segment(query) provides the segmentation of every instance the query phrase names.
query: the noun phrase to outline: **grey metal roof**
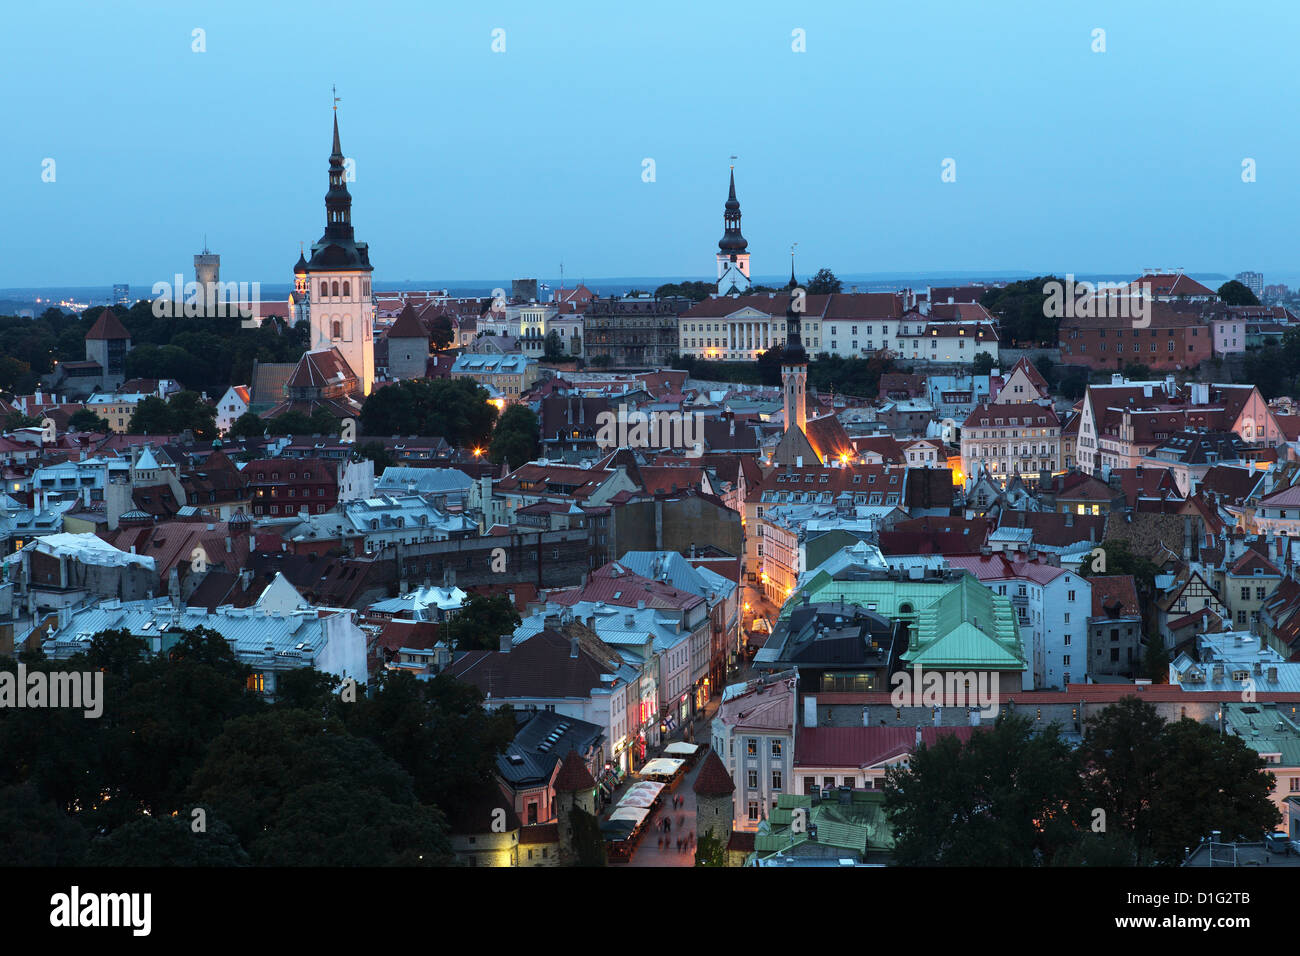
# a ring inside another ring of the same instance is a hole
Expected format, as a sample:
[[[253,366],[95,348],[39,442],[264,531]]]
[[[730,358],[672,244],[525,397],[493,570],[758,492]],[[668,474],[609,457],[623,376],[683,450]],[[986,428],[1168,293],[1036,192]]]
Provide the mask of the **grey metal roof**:
[[[506,782],[515,787],[549,781],[556,765],[571,749],[585,757],[603,738],[603,731],[599,725],[553,712],[538,711],[517,732],[514,739],[496,760],[497,773]]]

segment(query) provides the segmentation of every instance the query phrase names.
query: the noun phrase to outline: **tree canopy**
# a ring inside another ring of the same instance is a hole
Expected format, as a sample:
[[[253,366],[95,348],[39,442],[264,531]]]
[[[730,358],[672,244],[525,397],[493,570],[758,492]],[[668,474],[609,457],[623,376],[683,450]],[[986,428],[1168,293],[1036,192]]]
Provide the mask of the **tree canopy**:
[[[210,440],[217,437],[216,408],[202,400],[198,392],[182,391],[165,401],[155,396],[146,397],[137,404],[129,424],[129,431],[134,434],[177,434],[189,429],[198,440]]]
[[[681,297],[696,301],[703,301],[717,292],[717,282],[697,281],[688,280],[678,283],[667,283],[657,288],[654,294],[656,298],[664,298]]]
[[[406,380],[376,390],[366,399],[361,411],[361,432],[367,436],[415,435],[444,437],[449,444],[459,447],[486,446],[497,418],[497,409],[488,402],[489,393],[471,379]]]
[[[833,294],[842,292],[842,283],[829,268],[822,268],[803,286],[808,294]]]
[[[90,409],[83,407],[69,417],[68,430],[75,431],[102,433],[106,434],[110,432],[110,424],[107,419],[100,416]]]
[[[539,452],[540,423],[536,414],[527,405],[513,404],[507,408],[494,429],[489,452],[490,460],[497,465],[507,460],[513,467],[535,459]]]
[[[1034,734],[1030,718],[1002,711],[992,727],[974,732],[965,744],[954,735],[942,736],[932,748],[923,744],[912,754],[908,766],[890,769],[886,775],[884,808],[894,828],[894,859],[901,865],[1024,866],[1050,864],[1055,856],[1073,843],[1084,815],[1078,759],[1054,724]]]
[[[1001,288],[991,288],[981,296],[980,304],[1000,318],[1000,330],[1004,346],[1036,346],[1055,347],[1058,343],[1059,317],[1048,316],[1045,306],[1048,296],[1045,287],[1050,282],[1064,283],[1055,277],[1048,275],[1011,283]]]
[[[501,595],[491,595],[471,594],[463,606],[444,626],[445,633],[458,650],[498,650],[501,635],[513,632],[520,624],[521,618],[508,597]]]
[[[1107,832],[1121,833],[1133,844],[1139,863],[1174,865],[1181,863],[1186,849],[1195,846],[1214,830],[1222,831],[1226,840],[1256,841],[1280,822],[1280,815],[1268,796],[1275,779],[1266,769],[1265,761],[1238,736],[1219,733],[1219,729],[1185,718],[1169,723],[1159,716],[1153,706],[1135,697],[1128,697],[1087,720],[1081,756],[1090,771],[1086,779],[1087,802],[1105,811]]]
[[[1220,299],[1224,304],[1236,306],[1246,305],[1257,306],[1261,304],[1257,296],[1249,287],[1237,280],[1229,280],[1221,285],[1217,291]]]
[[[450,318],[444,314],[434,317],[429,327],[430,345],[436,350],[446,349],[454,340],[454,327]]]
[[[280,674],[274,703],[249,689],[249,671],[215,630],[198,628],[166,634],[161,654],[124,630],[95,634],[84,653],[57,663],[25,651],[27,671],[103,672],[102,716],[89,720],[72,708],[0,708],[0,865],[425,865],[452,862],[443,807],[460,808],[463,795],[490,784],[497,757],[515,734],[515,720],[510,710],[487,710],[477,689],[442,676],[426,682],[404,672],[376,681],[373,696],[341,698],[339,677],[306,668]],[[0,670],[14,671],[17,662],[0,656]]]

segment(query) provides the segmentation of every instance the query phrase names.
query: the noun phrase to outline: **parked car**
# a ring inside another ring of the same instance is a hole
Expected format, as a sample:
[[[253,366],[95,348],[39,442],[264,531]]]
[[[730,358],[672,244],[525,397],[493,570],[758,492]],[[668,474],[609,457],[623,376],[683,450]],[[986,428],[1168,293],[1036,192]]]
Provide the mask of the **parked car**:
[[[1291,850],[1293,841],[1291,841],[1287,833],[1283,832],[1271,832],[1265,836],[1266,847],[1269,852],[1287,855]]]

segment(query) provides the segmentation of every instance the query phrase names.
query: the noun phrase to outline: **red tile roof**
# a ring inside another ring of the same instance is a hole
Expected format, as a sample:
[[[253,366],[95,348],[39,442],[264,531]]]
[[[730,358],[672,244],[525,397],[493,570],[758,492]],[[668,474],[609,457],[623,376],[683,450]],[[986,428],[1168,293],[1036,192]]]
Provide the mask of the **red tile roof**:
[[[565,606],[573,606],[582,601],[601,602],[617,606],[635,607],[643,601],[646,607],[655,608],[688,609],[704,602],[702,597],[678,589],[662,581],[658,581],[627,570],[616,562],[612,562],[593,572],[585,585],[550,594],[550,600]]]
[[[1134,577],[1130,575],[1099,575],[1088,578],[1092,588],[1092,617],[1105,619],[1135,616],[1140,613]]]
[[[121,322],[112,310],[107,308],[102,311],[94,324],[86,334],[85,338],[91,340],[109,340],[130,339],[130,333]]]
[[[837,460],[846,455],[851,459],[855,457],[853,444],[838,418],[833,414],[811,420],[806,423],[804,432],[817,455],[824,462]]]
[[[1025,425],[1039,424],[1049,426],[1058,426],[1061,422],[1052,408],[1030,403],[1013,403],[991,405],[982,402],[971,411],[964,423],[964,428],[983,427],[1014,427],[1017,423]]]
[[[555,844],[559,842],[559,830],[558,823],[549,823],[524,826],[520,828],[519,837],[519,845],[524,846],[529,846],[545,844]]]
[[[1234,576],[1251,576],[1256,574],[1281,577],[1281,572],[1268,558],[1250,546],[1232,566],[1228,573]]]
[[[722,761],[715,751],[711,750],[706,754],[693,786],[694,792],[698,795],[708,797],[714,796],[718,797],[730,795],[735,789],[734,784]]]
[[[857,768],[874,765],[911,752],[916,748],[916,728],[908,726],[803,727],[798,730],[795,747],[795,766],[808,768],[823,767],[846,767]],[[969,726],[927,726],[921,728],[921,742],[928,747],[936,744],[941,737],[953,736],[965,743],[978,728]]]
[[[287,387],[306,388],[319,388],[333,385],[337,385],[356,380],[356,375],[337,348],[332,348],[304,353],[287,382]]]
[[[412,305],[408,302],[402,310],[395,321],[389,328],[387,334],[387,339],[403,338],[428,339],[428,333]]]
[[[1129,290],[1144,290],[1155,296],[1208,296],[1217,297],[1217,292],[1181,273],[1157,273],[1144,275],[1130,283]]]
[[[596,784],[585,762],[576,750],[571,750],[564,758],[554,782],[554,788],[557,793],[564,792],[575,792],[594,789]]]

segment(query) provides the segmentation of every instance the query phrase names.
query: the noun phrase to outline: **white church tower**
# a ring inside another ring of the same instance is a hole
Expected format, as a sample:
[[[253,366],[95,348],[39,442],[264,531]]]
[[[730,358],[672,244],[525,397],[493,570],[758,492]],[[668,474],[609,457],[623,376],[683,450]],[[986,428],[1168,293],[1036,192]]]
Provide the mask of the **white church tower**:
[[[718,291],[719,295],[738,294],[746,292],[751,288],[749,255],[747,251],[747,242],[741,233],[741,218],[740,205],[736,196],[734,177],[734,166],[731,167],[729,196],[724,208],[724,236],[720,241],[717,256],[718,280]]]
[[[367,243],[355,241],[351,217],[351,197],[346,184],[345,158],[341,149],[335,99],[332,152],[329,163],[329,189],[326,195],[327,223],[323,237],[313,245],[311,258],[306,259],[301,254],[294,268],[295,280],[290,305],[294,322],[305,320],[310,322],[310,351],[337,348],[357,377],[363,397],[371,392],[375,376],[374,349],[374,326],[375,308],[371,285],[371,268]]]

